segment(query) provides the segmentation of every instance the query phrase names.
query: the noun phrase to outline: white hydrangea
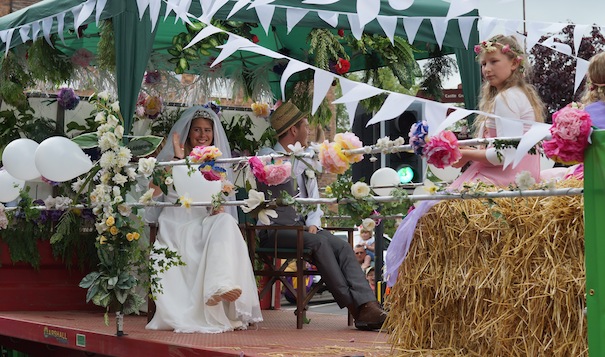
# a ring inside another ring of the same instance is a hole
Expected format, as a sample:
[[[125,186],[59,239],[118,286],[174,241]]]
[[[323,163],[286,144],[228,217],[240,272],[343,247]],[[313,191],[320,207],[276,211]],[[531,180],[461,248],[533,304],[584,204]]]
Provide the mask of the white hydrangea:
[[[72,198],[60,196],[55,199],[55,208],[58,210],[65,210],[69,208],[72,204]]]
[[[44,204],[47,210],[48,208],[49,210],[54,208],[56,200],[55,199],[55,198],[49,195],[45,200],[44,198]]]

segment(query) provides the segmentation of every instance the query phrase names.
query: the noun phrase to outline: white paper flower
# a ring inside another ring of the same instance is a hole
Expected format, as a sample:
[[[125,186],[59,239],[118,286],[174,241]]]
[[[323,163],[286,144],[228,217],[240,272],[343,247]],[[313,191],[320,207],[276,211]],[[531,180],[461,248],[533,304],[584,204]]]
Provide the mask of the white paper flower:
[[[312,179],[316,177],[315,172],[314,170],[310,169],[306,169],[305,172],[305,176],[306,174],[307,178]]]
[[[264,225],[270,225],[271,223],[269,216],[270,217],[275,218],[279,217],[276,211],[272,209],[262,209],[264,210],[259,211],[258,216],[259,221]]]
[[[112,127],[116,127],[119,123],[119,122],[118,118],[111,114],[107,117],[107,124],[111,126]]]
[[[115,134],[111,132],[107,132],[103,133],[99,140],[99,148],[103,151],[108,151],[106,150],[117,148],[119,144],[117,138]]]
[[[361,227],[366,230],[371,231],[372,231],[375,229],[376,223],[373,219],[370,218],[366,218],[362,220]]]
[[[132,208],[130,206],[122,204],[118,205],[118,211],[121,215],[125,217],[129,216],[132,212]]]
[[[255,190],[250,190],[249,193],[248,198],[244,200],[244,205],[240,207],[244,213],[249,213],[265,201],[265,195],[263,192],[259,192]]]
[[[184,196],[180,196],[179,199],[182,206],[189,209],[190,207],[191,209],[191,203],[194,201],[189,196],[183,195]]]
[[[535,180],[529,171],[522,171],[515,176],[515,182],[517,186],[520,190],[526,190],[530,188],[535,185],[536,181]]]
[[[366,183],[358,181],[351,186],[351,192],[354,197],[358,199],[363,198],[369,195],[370,193],[370,188]]]
[[[153,199],[154,189],[148,189],[139,199],[139,203],[146,205],[153,203]]]
[[[109,93],[107,91],[103,91],[99,93],[98,92],[97,97],[100,99],[105,100],[105,101],[109,99]]]
[[[115,126],[114,133],[118,139],[122,139],[123,137],[124,131],[124,127],[121,125]]]
[[[136,180],[136,171],[134,168],[130,167],[129,167],[125,169],[125,172],[129,179],[129,180],[133,181]]]
[[[76,181],[71,184],[71,187],[74,192],[79,192],[83,185],[85,181],[81,178],[78,178]]]
[[[72,204],[72,198],[60,196],[55,199],[55,208],[58,210],[65,210],[69,208]]]
[[[104,124],[106,123],[106,118],[105,113],[101,112],[100,112],[96,114],[94,121],[99,123]]]
[[[117,102],[112,103],[110,107],[114,112],[120,112],[120,108],[119,101],[115,101]]]
[[[55,198],[49,195],[44,201],[44,204],[47,209],[53,209],[55,205]]]
[[[144,175],[145,178],[149,178],[153,173],[157,161],[155,158],[151,157],[152,158],[141,158],[138,162],[138,172],[143,175]]]
[[[173,184],[173,182],[174,182],[172,177],[168,176],[169,177],[166,177],[164,182],[165,184],[165,185],[169,186]]]
[[[121,145],[117,151],[116,158],[116,164],[118,167],[122,167],[126,165],[130,161],[132,157],[132,153],[130,149],[126,147],[122,146]]]
[[[289,144],[287,147],[291,150],[293,154],[303,154],[305,149],[301,144],[301,143],[297,141],[293,146],[293,144]]]
[[[423,186],[419,186],[414,189],[413,194],[414,195],[424,195],[428,194],[432,195],[436,193],[438,189],[438,186],[433,183],[433,182],[429,180],[425,180],[423,184]]]
[[[125,183],[128,182],[128,177],[119,173],[116,173],[113,178],[113,182],[121,186],[124,186]]]

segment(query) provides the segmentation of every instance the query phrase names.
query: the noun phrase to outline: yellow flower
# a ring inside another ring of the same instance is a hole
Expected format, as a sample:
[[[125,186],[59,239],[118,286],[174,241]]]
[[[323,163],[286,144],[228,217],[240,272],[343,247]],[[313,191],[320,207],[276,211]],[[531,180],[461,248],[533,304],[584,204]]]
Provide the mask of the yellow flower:
[[[186,196],[180,196],[180,198],[179,198],[182,205],[183,206],[186,208],[190,208],[191,207],[191,203],[193,202],[191,198]]]
[[[140,238],[140,234],[137,232],[131,232],[126,235],[126,239],[129,241],[138,240]]]
[[[326,185],[325,192],[327,195],[331,195],[332,194],[332,190],[331,186],[327,186]]]
[[[106,225],[109,226],[113,226],[115,224],[115,220],[113,216],[111,216],[106,219]]]
[[[117,227],[116,226],[112,226],[109,230],[111,234],[115,236],[116,235],[117,235],[119,231]]]
[[[107,238],[106,237],[101,235],[102,236],[100,236],[97,238],[100,244],[106,244],[107,240]]]

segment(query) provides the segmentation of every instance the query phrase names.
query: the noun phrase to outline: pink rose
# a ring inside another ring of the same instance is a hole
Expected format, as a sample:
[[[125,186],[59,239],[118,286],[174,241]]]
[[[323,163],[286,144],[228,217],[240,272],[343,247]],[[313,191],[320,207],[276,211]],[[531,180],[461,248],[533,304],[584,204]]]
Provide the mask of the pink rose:
[[[266,173],[264,169],[264,164],[258,157],[254,156],[248,160],[253,174],[258,181],[265,184],[268,184],[267,181]]]
[[[320,146],[319,159],[322,166],[326,171],[331,173],[338,174],[343,174],[349,167],[349,158],[342,153],[342,148],[339,143],[331,143],[326,140]]]
[[[425,153],[428,163],[434,165],[439,168],[443,168],[457,162],[462,156],[462,155],[458,147],[458,142],[456,136],[450,131],[443,131],[430,138],[425,147]]]

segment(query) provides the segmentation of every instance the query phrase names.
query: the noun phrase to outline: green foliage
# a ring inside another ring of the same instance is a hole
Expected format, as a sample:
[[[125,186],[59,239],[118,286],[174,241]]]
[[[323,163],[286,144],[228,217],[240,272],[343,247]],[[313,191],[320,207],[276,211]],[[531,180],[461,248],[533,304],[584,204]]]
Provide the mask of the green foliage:
[[[240,155],[246,156],[253,155],[262,147],[271,147],[276,143],[275,132],[272,128],[269,128],[264,132],[259,140],[255,139],[252,129],[254,127],[254,123],[249,115],[236,115],[227,123],[224,126],[228,141],[231,145],[231,149]]]
[[[420,86],[429,97],[439,101],[443,95],[443,81],[449,78],[456,70],[456,63],[454,59],[446,55],[440,50],[436,50],[431,52],[430,56],[423,68],[424,70],[424,80]]]
[[[0,112],[0,158],[5,147],[12,141],[24,137],[31,139],[39,143],[54,134],[56,124],[52,119],[41,117],[35,117],[31,111],[4,110]]]
[[[33,78],[58,85],[67,81],[71,78],[74,69],[70,59],[55,47],[53,47],[47,42],[45,38],[40,38],[35,41],[29,46],[27,59],[29,70]],[[55,39],[53,35],[51,42]]]
[[[97,47],[97,62],[100,69],[106,70],[110,72],[114,72],[116,64],[115,47],[115,39],[112,21],[108,19],[102,22],[101,24],[99,41]]]
[[[79,268],[83,269],[96,265],[94,241],[95,234],[92,220],[81,219],[81,210],[68,210],[63,213],[59,222],[56,226],[54,221],[50,217],[59,211],[44,211],[45,217],[42,217],[42,212],[34,208],[35,204],[29,194],[29,185],[21,192],[17,210],[6,211],[9,222],[8,228],[1,231],[0,238],[9,248],[12,263],[25,262],[38,270],[40,262],[40,256],[37,243],[50,239],[54,257],[62,260],[67,267],[71,267],[72,263],[77,261]],[[52,238],[48,235],[54,232]]]
[[[338,201],[338,215],[351,217],[343,224],[352,226],[357,225],[364,219],[374,215],[378,215],[387,216],[405,214],[413,203],[407,197],[407,192],[402,188],[394,188],[390,194],[396,199],[394,202],[382,203],[378,203],[372,194],[362,197],[355,197],[352,192],[352,187],[355,183],[352,180],[350,170],[343,174],[337,176],[337,180],[326,187],[326,196],[330,198],[336,198]],[[338,224],[342,225],[343,221],[339,220]]]
[[[309,44],[309,54],[314,56],[313,62],[316,67],[329,71],[330,69],[330,62],[336,62],[340,57],[349,61],[349,56],[346,52],[345,49],[336,36],[328,29],[312,29],[307,37],[307,41]]]
[[[184,110],[182,108],[178,108],[175,110],[167,110],[163,111],[161,115],[153,121],[151,129],[153,135],[164,137],[167,137],[170,131],[174,124],[179,119],[181,115]]]
[[[311,79],[303,79],[298,82],[290,96],[292,102],[304,113],[308,113],[307,117],[310,124],[313,125],[328,126],[332,119],[332,112],[329,101],[325,97],[315,113],[316,114],[311,115],[313,95],[313,84]]]
[[[8,104],[17,108],[18,110],[23,111],[30,109],[30,106],[24,91],[26,87],[33,85],[33,81],[30,74],[25,69],[22,62],[13,51],[9,51],[5,56],[1,56],[0,61],[0,99],[1,99]]]
[[[191,61],[198,61],[203,57],[210,57],[212,50],[226,42],[229,36],[227,33],[221,32],[211,35],[189,47],[185,48],[198,33],[207,26],[201,22],[192,22],[185,25],[187,32],[182,32],[174,36],[172,40],[172,47],[167,50],[172,57],[168,61],[176,66],[174,70],[176,74],[182,74],[191,69],[190,64]],[[216,27],[235,34],[248,38],[252,37],[251,30],[258,25],[254,23],[248,23],[229,21],[212,20],[211,24]]]

